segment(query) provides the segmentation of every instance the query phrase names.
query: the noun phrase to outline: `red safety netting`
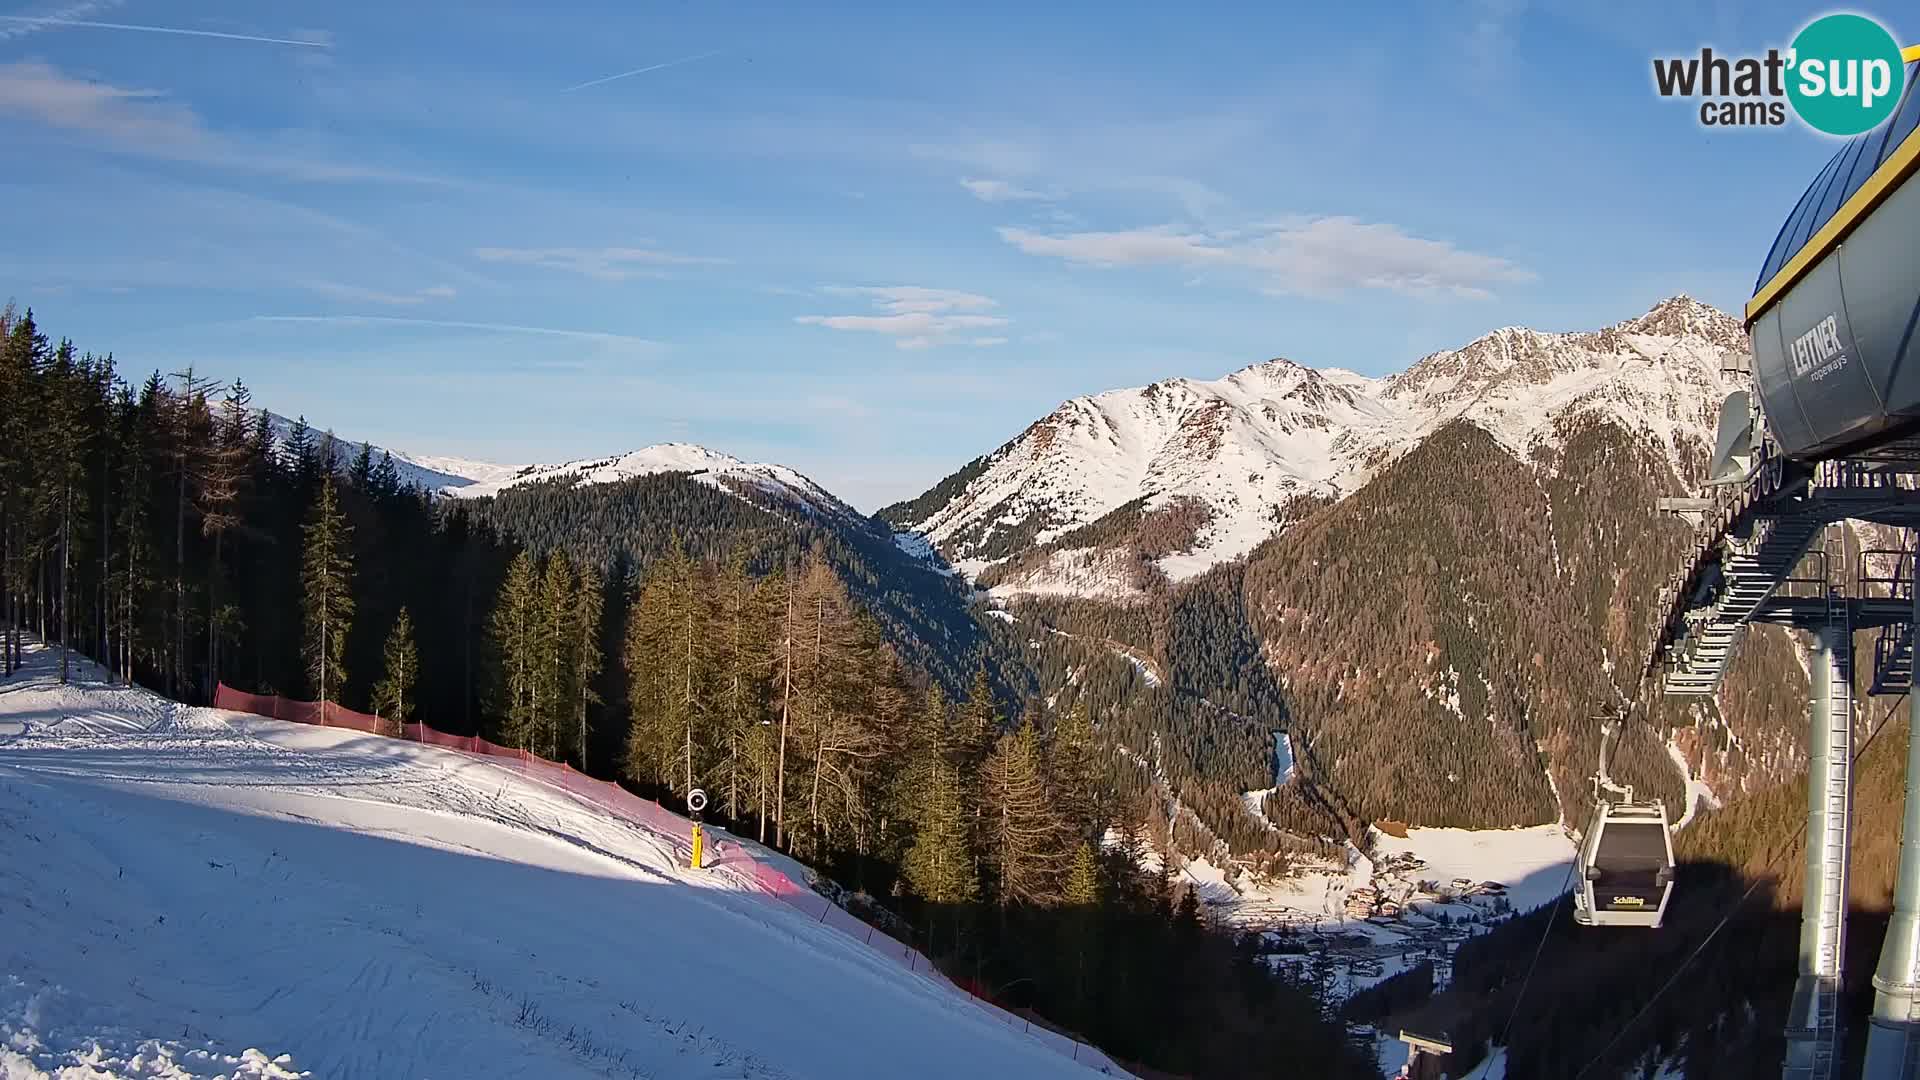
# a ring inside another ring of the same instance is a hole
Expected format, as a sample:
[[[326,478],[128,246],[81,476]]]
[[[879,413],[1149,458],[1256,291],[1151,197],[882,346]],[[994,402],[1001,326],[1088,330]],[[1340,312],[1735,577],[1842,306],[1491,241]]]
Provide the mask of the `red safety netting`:
[[[957,984],[942,973],[921,952],[876,928],[742,847],[729,848],[744,860],[728,864],[761,890],[819,922],[860,941],[908,970],[950,989],[967,993],[988,1017],[1013,1029],[1025,1032],[1049,1048],[1099,1072],[1115,1075],[1130,1075],[1098,1049],[1000,1008],[978,986]],[[525,750],[500,746],[480,737],[448,735],[421,723],[402,725],[399,735],[407,740],[485,758],[543,784],[561,789],[628,821],[686,845],[691,843],[691,821],[652,801],[643,799],[613,783],[599,780]],[[299,702],[277,696],[245,693],[220,683],[216,688],[213,707],[293,722],[348,729],[374,734],[394,734],[395,724],[372,715],[347,710],[334,703]],[[723,853],[718,840],[711,845],[717,861]]]

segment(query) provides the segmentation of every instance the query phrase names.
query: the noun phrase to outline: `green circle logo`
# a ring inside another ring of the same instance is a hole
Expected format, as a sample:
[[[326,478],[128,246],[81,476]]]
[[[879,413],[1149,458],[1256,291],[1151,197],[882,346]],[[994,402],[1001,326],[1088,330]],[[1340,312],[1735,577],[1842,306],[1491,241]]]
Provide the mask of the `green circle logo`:
[[[1830,14],[1811,22],[1792,42],[1787,94],[1796,112],[1810,127],[1833,136],[1852,136],[1871,130],[1887,120],[1900,101],[1906,75],[1902,52],[1895,38],[1877,22],[1856,14]]]

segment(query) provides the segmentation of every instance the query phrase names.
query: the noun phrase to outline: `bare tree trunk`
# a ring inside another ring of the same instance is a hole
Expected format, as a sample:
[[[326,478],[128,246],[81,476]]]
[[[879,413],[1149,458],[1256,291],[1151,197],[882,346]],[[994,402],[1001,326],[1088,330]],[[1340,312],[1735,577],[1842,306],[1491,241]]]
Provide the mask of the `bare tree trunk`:
[[[65,685],[70,679],[70,652],[72,635],[70,622],[71,532],[71,510],[72,486],[69,480],[63,484],[62,497],[60,593],[59,598],[59,623],[61,654],[60,681]]]
[[[223,530],[214,532],[214,549],[208,588],[209,597],[208,626],[208,672],[206,682],[206,691],[210,699],[219,677],[219,598],[217,587],[220,573]]]
[[[819,797],[821,776],[823,771],[824,759],[827,743],[827,732],[831,725],[831,709],[829,708],[827,718],[818,735],[816,746],[816,754],[809,801],[809,819],[815,829],[820,829]]]
[[[786,633],[783,651],[783,686],[780,737],[775,797],[776,801],[776,845],[784,845],[787,839],[784,818],[784,778],[792,689],[792,659],[793,637],[792,602],[792,584],[790,579],[787,585],[786,610]]]
[[[741,675],[741,640],[744,600],[739,591],[741,584],[737,581],[733,617],[732,667],[728,711],[728,761],[727,780],[728,818],[738,821],[738,795],[739,785],[741,712],[740,707]]]
[[[10,676],[14,669],[13,639],[15,634],[16,608],[13,581],[11,538],[12,525],[10,509],[0,503],[0,606],[4,606],[4,627],[0,627],[0,676]]]
[[[178,479],[176,509],[175,619],[175,636],[171,678],[172,696],[179,697],[185,683],[185,624],[186,620],[184,594],[184,529],[186,498],[186,469],[184,441],[186,434],[184,430],[174,433],[182,442],[176,453]]]
[[[98,600],[97,608],[100,633],[100,657],[102,665],[108,673],[108,682],[112,682],[113,654],[111,623],[112,598],[111,575],[111,523],[110,500],[112,464],[111,459],[103,455],[101,495],[101,577],[97,592]]]
[[[324,727],[326,718],[328,641],[330,625],[328,617],[328,604],[330,589],[326,588],[326,583],[323,579],[320,584],[321,615],[317,645],[319,656],[319,703],[321,723]]]
[[[694,700],[692,678],[693,656],[693,603],[692,586],[689,585],[686,627],[686,646],[684,678],[685,690],[684,705],[686,712],[685,769],[685,786],[683,793],[693,791],[692,756],[692,730],[694,711]]]

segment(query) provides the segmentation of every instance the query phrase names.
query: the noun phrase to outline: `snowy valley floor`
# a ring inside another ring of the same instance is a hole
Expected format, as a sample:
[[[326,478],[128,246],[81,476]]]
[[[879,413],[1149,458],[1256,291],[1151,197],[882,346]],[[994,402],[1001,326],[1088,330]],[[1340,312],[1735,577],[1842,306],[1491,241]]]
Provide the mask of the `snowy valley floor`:
[[[74,686],[59,687],[55,654],[33,650],[26,670],[0,685],[0,1077],[631,1077],[663,1080],[831,1077],[1040,1077],[1090,1074],[944,990],[749,887],[725,867],[693,873],[674,843],[481,760],[396,740],[173,705],[143,691],[108,688],[84,665]]]

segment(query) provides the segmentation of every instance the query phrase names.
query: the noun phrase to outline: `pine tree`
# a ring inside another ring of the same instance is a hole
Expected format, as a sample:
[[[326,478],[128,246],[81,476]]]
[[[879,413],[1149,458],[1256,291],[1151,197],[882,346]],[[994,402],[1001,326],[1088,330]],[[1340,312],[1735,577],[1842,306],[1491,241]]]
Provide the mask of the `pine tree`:
[[[935,773],[943,767],[958,772],[950,758],[951,720],[944,693],[937,683],[930,685],[922,706],[915,714],[908,728],[894,791],[895,810],[910,834],[925,827],[920,815],[925,811],[926,793],[932,784]]]
[[[1077,701],[1057,722],[1047,746],[1048,777],[1055,807],[1076,838],[1084,840],[1094,836],[1105,824],[1101,782],[1095,771],[1094,735],[1085,700]]]
[[[318,498],[306,526],[302,581],[306,627],[303,648],[309,678],[323,704],[333,695],[339,695],[348,678],[343,662],[355,606],[351,588],[351,531],[339,506],[331,476],[324,477]]]
[[[282,451],[284,462],[294,478],[297,489],[302,492],[310,491],[311,485],[318,482],[319,474],[314,435],[303,414],[296,419],[290,429]]]
[[[252,452],[249,442],[248,411],[252,393],[237,379],[222,402],[222,411],[214,427],[212,444],[199,456],[198,481],[202,536],[212,538],[214,543],[208,575],[208,684],[215,684],[220,676],[221,643],[241,631],[239,608],[227,599],[228,571],[222,555],[224,536],[242,522],[237,506],[250,473]]]
[[[1075,850],[1074,858],[1069,870],[1064,888],[1063,897],[1065,904],[1076,907],[1088,907],[1098,904],[1100,897],[1099,870],[1091,843],[1083,840]]]
[[[413,627],[408,609],[403,605],[398,614],[385,646],[385,677],[376,685],[373,700],[373,708],[376,715],[391,723],[394,734],[400,734],[414,709],[413,692],[418,677],[418,659],[413,636]]]
[[[541,607],[537,640],[537,747],[550,759],[558,759],[562,731],[571,729],[578,701],[574,663],[578,638],[574,628],[578,605],[576,576],[565,554],[556,551],[547,557],[541,588]]]
[[[592,685],[604,665],[600,639],[606,588],[605,577],[591,562],[582,568],[575,595],[570,631],[571,641],[571,668],[574,680],[572,694],[578,743],[576,748],[581,770],[587,770],[587,752],[589,743],[588,718],[590,707],[601,703]]]
[[[398,495],[402,488],[397,468],[389,451],[383,451],[379,461],[370,474],[368,490],[378,500],[390,499]]]
[[[207,399],[221,388],[213,380],[201,378],[192,365],[172,376],[180,382],[180,388],[169,400],[167,436],[175,480],[173,590],[174,594],[173,633],[169,651],[168,680],[174,697],[184,696],[189,686],[187,628],[189,617],[188,563],[186,549],[186,525],[193,483],[203,472],[203,459],[211,441],[212,419]]]
[[[362,443],[348,470],[348,480],[355,489],[364,493],[371,494],[371,481],[374,467],[369,444]]]
[[[630,613],[624,660],[629,677],[631,717],[628,752],[628,775],[682,792],[694,785],[696,750],[704,761],[706,745],[702,713],[706,703],[707,654],[696,569],[678,544],[652,568]]]
[[[1025,722],[1001,737],[981,769],[982,855],[995,874],[998,901],[1003,906],[1016,903],[1043,906],[1059,899],[1065,832],[1048,801],[1037,732]]]
[[[494,704],[499,720],[498,735],[504,744],[526,749],[534,735],[537,718],[536,705],[537,637],[539,622],[539,576],[533,557],[523,550],[515,555],[508,567],[489,625],[500,691]]]
[[[979,887],[971,841],[971,829],[956,770],[950,763],[936,762],[919,794],[918,829],[904,861],[904,872],[914,893],[932,905],[956,905],[970,903],[978,898]]]
[[[40,455],[48,474],[42,487],[46,518],[58,523],[55,541],[59,550],[57,612],[61,655],[60,680],[68,682],[73,636],[69,589],[73,568],[72,552],[76,514],[75,497],[84,498],[83,426],[81,391],[72,342],[63,339],[42,374],[45,387],[38,423]]]
[[[970,774],[980,766],[994,746],[1002,723],[987,670],[983,664],[976,669],[966,698],[960,709],[952,748],[963,769]]]

